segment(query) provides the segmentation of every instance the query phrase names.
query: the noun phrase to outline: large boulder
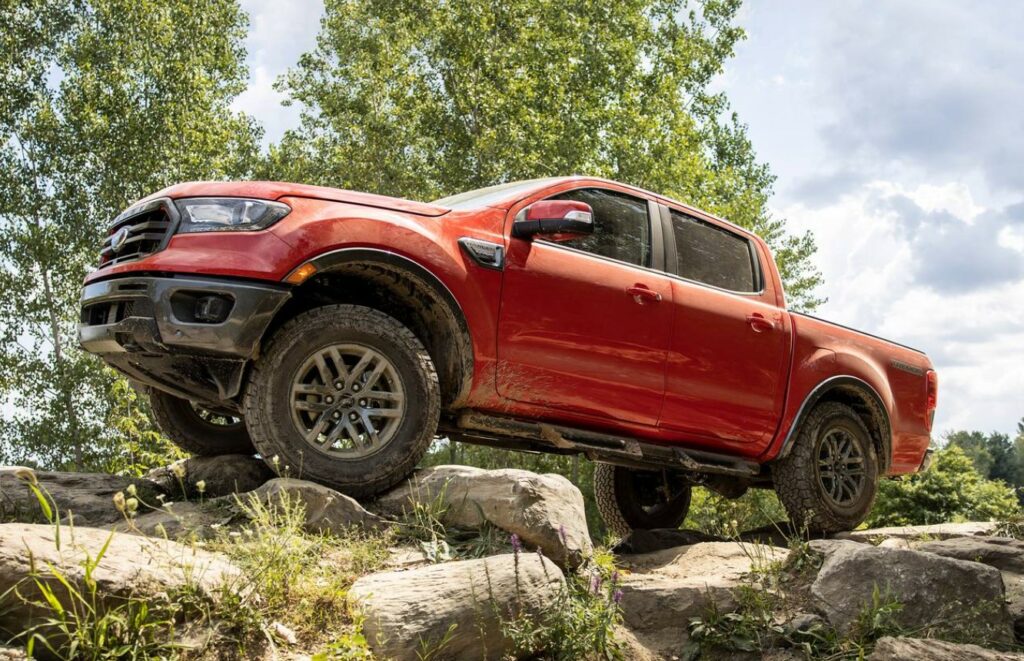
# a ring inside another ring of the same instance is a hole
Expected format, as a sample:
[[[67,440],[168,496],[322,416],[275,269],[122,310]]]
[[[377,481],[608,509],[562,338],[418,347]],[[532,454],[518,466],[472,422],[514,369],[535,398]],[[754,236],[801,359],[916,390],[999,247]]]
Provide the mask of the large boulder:
[[[368,511],[352,498],[323,485],[307,481],[289,478],[274,478],[240,499],[244,505],[247,498],[255,497],[268,504],[279,507],[289,504],[302,504],[304,509],[304,527],[307,531],[328,533],[339,535],[346,533],[351,527],[372,528],[380,528],[389,524],[385,519]]]
[[[868,657],[869,661],[904,661],[911,658],[917,661],[1019,661],[1024,659],[1022,654],[987,649],[976,645],[951,643],[939,640],[907,638],[884,637],[878,640],[872,654]]]
[[[406,483],[379,498],[374,506],[377,510],[396,515],[411,510],[414,502],[427,503],[438,500],[445,507],[444,524],[473,529],[488,523],[515,535],[528,546],[539,548],[563,567],[577,567],[592,550],[581,491],[563,476],[551,474],[541,475],[518,469],[485,470],[467,466],[439,466],[419,471]]]
[[[947,557],[983,563],[1000,570],[1005,588],[1009,613],[1014,622],[1014,628],[1018,640],[1024,640],[1024,541],[1007,538],[985,537],[964,537],[926,543],[918,545],[919,550]]]
[[[42,523],[46,520],[37,498],[24,481],[34,477],[38,486],[56,507],[62,521],[72,519],[75,523],[83,525],[95,525],[112,523],[123,519],[123,515],[113,505],[113,495],[134,486],[138,497],[148,502],[157,502],[157,496],[166,494],[160,485],[148,479],[127,477],[96,473],[76,473],[35,470],[23,467],[0,467],[0,520],[10,522]]]
[[[502,658],[513,650],[502,629],[502,619],[523,616],[538,616],[553,606],[564,581],[561,569],[537,553],[519,553],[433,565],[416,569],[373,574],[356,580],[348,594],[364,617],[364,634],[375,656],[399,661],[419,659],[425,651],[431,651],[431,658],[458,659]]]
[[[998,524],[994,522],[963,522],[913,526],[897,526],[868,529],[837,533],[833,536],[837,539],[846,539],[866,543],[872,543],[891,538],[896,538],[910,540],[939,540],[960,537],[966,537],[992,534]]]
[[[244,581],[242,574],[225,556],[164,540],[121,534],[102,529],[61,526],[58,543],[57,527],[49,525],[10,523],[0,525],[0,594],[8,595],[0,608],[0,629],[14,635],[40,623],[47,613],[27,602],[42,601],[42,596],[32,579],[33,573],[52,587],[54,593],[66,608],[73,606],[67,590],[61,586],[55,572],[79,590],[84,590],[86,559],[99,560],[91,574],[96,586],[101,608],[113,600],[130,597],[147,598],[187,588],[190,592],[215,600],[219,598],[225,585],[239,592]],[[16,586],[22,598],[12,592]]]
[[[180,460],[170,465],[152,470],[146,477],[158,484],[175,499],[188,498],[213,498],[252,491],[276,476],[262,460],[249,455],[234,454],[215,456],[195,456]]]
[[[997,570],[982,564],[912,550],[884,548],[846,542],[832,545],[810,589],[813,604],[835,628],[842,632],[850,631],[865,608],[871,606],[876,592],[884,599],[896,601],[904,606],[895,615],[896,622],[905,628],[913,629],[947,625],[984,632],[992,640],[1011,640],[1011,622],[1006,608],[1002,578]]]
[[[778,547],[730,542],[706,542],[647,554],[624,557],[620,560],[627,571],[621,578],[619,586],[623,593],[621,604],[624,624],[640,644],[661,656],[670,657],[683,654],[688,641],[688,625],[691,618],[702,616],[712,603],[721,612],[729,612],[737,607],[733,590],[743,583],[744,576],[757,566],[783,560],[789,551]]]

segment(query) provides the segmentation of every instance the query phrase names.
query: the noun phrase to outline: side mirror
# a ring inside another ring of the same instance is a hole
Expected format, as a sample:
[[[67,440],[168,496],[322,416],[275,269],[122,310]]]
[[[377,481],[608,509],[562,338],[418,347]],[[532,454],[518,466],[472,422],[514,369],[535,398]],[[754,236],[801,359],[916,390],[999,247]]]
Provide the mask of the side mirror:
[[[533,204],[521,210],[514,219],[512,230],[512,237],[527,239],[539,234],[555,240],[573,238],[593,232],[593,211],[590,205],[583,202],[568,200],[545,200]]]

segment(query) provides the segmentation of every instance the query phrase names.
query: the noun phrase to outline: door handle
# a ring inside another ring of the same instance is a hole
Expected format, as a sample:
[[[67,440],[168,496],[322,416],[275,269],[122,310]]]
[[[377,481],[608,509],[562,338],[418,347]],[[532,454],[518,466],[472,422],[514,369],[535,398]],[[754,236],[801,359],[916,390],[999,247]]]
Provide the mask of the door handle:
[[[626,289],[626,293],[634,298],[635,302],[639,304],[644,304],[645,301],[656,302],[660,302],[662,299],[662,295],[641,284],[637,284]]]
[[[752,313],[746,317],[747,321],[753,330],[758,333],[766,331],[774,330],[776,326],[774,322],[766,318],[759,313]]]

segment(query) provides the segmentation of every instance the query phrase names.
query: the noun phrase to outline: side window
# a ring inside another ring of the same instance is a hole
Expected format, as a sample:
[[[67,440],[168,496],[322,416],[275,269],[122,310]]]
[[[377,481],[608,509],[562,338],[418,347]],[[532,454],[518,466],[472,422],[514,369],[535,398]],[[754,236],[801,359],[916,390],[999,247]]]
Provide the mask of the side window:
[[[594,232],[589,235],[561,242],[566,245],[598,255],[641,266],[649,266],[651,250],[648,204],[645,200],[605,189],[590,188],[570,191],[557,195],[552,198],[585,202],[591,206],[594,212]]]
[[[671,214],[677,250],[679,275],[690,280],[736,292],[754,292],[759,290],[754,262],[755,257],[750,243],[747,239],[719,227],[672,210]]]

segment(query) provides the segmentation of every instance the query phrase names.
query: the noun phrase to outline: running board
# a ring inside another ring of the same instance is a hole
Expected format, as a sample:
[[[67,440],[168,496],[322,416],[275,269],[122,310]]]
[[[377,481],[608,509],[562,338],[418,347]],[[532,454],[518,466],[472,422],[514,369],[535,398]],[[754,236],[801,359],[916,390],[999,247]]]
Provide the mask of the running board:
[[[749,478],[759,475],[762,469],[758,464],[728,455],[664,445],[558,425],[532,422],[473,411],[465,411],[458,415],[453,429],[447,430],[467,441],[513,449],[558,452],[568,454],[582,453],[592,460],[634,467],[657,469],[671,468],[701,474],[710,474]]]

